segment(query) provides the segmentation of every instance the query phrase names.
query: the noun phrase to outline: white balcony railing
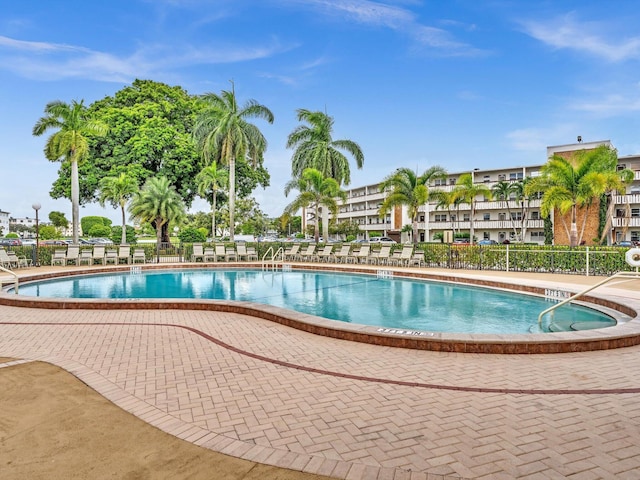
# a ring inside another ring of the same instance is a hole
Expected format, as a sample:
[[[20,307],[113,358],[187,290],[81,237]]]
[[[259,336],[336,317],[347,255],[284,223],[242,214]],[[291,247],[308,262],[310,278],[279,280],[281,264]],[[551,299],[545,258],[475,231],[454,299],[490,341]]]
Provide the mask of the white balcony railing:
[[[640,217],[625,218],[623,217],[617,217],[613,219],[613,226],[616,227],[640,227]]]
[[[615,204],[640,204],[640,194],[628,194],[626,195],[617,195],[613,197],[614,199]]]

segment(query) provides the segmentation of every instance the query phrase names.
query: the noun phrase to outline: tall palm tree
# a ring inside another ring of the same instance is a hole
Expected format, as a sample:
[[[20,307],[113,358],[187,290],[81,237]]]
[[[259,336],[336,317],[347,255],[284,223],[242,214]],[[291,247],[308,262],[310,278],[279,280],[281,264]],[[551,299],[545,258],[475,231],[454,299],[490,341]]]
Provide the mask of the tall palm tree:
[[[38,120],[31,131],[34,136],[39,136],[51,129],[58,129],[47,140],[44,151],[46,158],[52,161],[70,162],[71,166],[72,233],[74,245],[78,243],[79,239],[79,183],[78,164],[87,158],[89,150],[87,137],[94,136],[104,136],[107,132],[106,125],[89,117],[87,108],[83,105],[84,99],[79,102],[73,100],[70,104],[57,100],[46,104],[44,111],[45,115]]]
[[[476,197],[481,195],[487,198],[492,198],[492,192],[486,185],[474,183],[472,174],[468,173],[469,174],[464,174],[459,177],[454,188],[454,192],[456,192],[459,198],[470,205],[470,243],[474,243],[474,220],[476,208]]]
[[[518,234],[516,226],[515,220],[511,212],[510,204],[510,200],[511,196],[517,194],[516,190],[515,183],[509,182],[502,180],[495,184],[491,189],[494,199],[501,200],[505,202],[507,211],[516,238]]]
[[[264,152],[267,147],[267,141],[258,128],[246,120],[250,118],[260,118],[265,120],[269,123],[273,123],[274,117],[271,111],[265,106],[254,100],[247,101],[242,107],[238,105],[232,81],[232,91],[222,91],[220,95],[212,93],[205,94],[201,98],[205,106],[197,118],[194,128],[194,137],[206,161],[216,161],[229,166],[229,192],[230,238],[233,242],[234,234],[235,184],[235,169],[236,161],[240,159],[247,159],[255,165],[262,161]]]
[[[436,201],[435,209],[446,209],[450,219],[454,233],[458,230],[457,225],[459,222],[459,216],[458,211],[461,200],[455,191],[448,191],[444,190],[434,189],[429,191],[428,195],[430,200]],[[454,223],[452,212],[452,207],[456,208],[455,222]]]
[[[334,119],[326,113],[304,109],[297,109],[297,120],[306,124],[297,126],[288,136],[286,147],[295,149],[292,156],[292,177],[298,178],[306,168],[314,168],[318,170],[326,177],[335,179],[340,186],[350,184],[350,170],[349,161],[342,151],[346,151],[354,158],[358,169],[362,168],[364,161],[364,156],[360,147],[356,142],[346,139],[336,140],[332,138]],[[324,238],[328,238],[328,218],[324,218]]]
[[[406,206],[408,209],[408,214],[412,222],[412,239],[413,243],[417,243],[418,237],[418,213],[419,207],[427,202],[429,197],[428,185],[432,179],[443,178],[447,175],[446,170],[439,166],[433,166],[428,169],[422,174],[418,176],[414,171],[408,168],[400,168],[388,176],[381,183],[379,188],[383,191],[390,191],[383,202],[379,210],[380,217],[384,218],[391,208],[398,206]]]
[[[102,178],[99,183],[100,194],[99,199],[100,206],[104,206],[105,202],[109,202],[115,207],[119,206],[121,210],[122,225],[121,244],[126,244],[126,224],[125,207],[130,198],[139,190],[137,180],[123,172],[118,176],[111,176]]]
[[[229,176],[227,170],[223,169],[218,169],[216,161],[210,164],[210,165],[203,168],[196,177],[196,181],[199,195],[203,198],[205,198],[211,190],[212,222],[212,237],[216,238],[216,199],[218,190],[223,189],[227,184]]]
[[[312,207],[316,213],[316,221],[320,206],[324,206],[332,212],[334,216],[337,214],[338,205],[335,198],[346,199],[346,193],[340,189],[340,185],[335,179],[325,177],[319,170],[312,168],[306,168],[299,177],[292,180],[285,185],[285,195],[287,195],[294,189],[299,190],[299,195],[285,208],[284,213],[291,215],[302,208]],[[315,222],[314,236],[316,244],[319,240],[319,222]]]
[[[149,222],[155,226],[157,238],[157,243],[158,247],[163,243],[162,232],[163,226],[171,222],[177,222],[183,219],[186,213],[186,208],[182,199],[176,191],[174,186],[170,184],[166,176],[148,178],[141,190],[135,194],[129,205],[129,211],[134,218],[142,222]]]
[[[626,181],[632,178],[633,172],[617,172],[617,155],[614,149],[604,145],[592,150],[585,150],[577,152],[570,160],[554,154],[541,169],[541,175],[532,180],[527,187],[529,191],[544,191],[541,206],[541,214],[546,218],[555,208],[562,214],[561,218],[572,247],[580,243],[586,224],[589,207],[604,194],[613,190],[624,190]],[[579,208],[585,209],[580,236],[578,232],[577,214]],[[564,215],[570,211],[570,227],[565,226]]]

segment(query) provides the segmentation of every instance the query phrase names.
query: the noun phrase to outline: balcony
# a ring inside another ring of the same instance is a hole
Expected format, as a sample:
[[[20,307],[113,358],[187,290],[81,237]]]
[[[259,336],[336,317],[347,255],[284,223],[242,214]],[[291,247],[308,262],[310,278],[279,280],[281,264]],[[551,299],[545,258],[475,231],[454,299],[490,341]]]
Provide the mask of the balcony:
[[[509,220],[495,220],[493,221],[477,220],[474,223],[474,230],[502,230],[506,231],[513,230],[514,224]],[[449,221],[445,222],[437,222],[433,221],[429,223],[429,230],[451,230],[455,229],[466,230],[470,230],[470,221],[465,221],[453,222]],[[544,227],[544,220],[540,219],[536,220],[529,219],[527,223],[527,229],[538,229]],[[427,226],[425,222],[418,223],[418,228],[424,230]],[[521,225],[521,221],[515,220],[515,229],[519,229]]]
[[[615,204],[640,204],[640,194],[628,194],[626,195],[617,195],[613,197],[614,199]]]
[[[620,227],[640,227],[640,217],[633,217],[629,218],[621,217],[617,217],[613,219],[613,226],[617,228]]]

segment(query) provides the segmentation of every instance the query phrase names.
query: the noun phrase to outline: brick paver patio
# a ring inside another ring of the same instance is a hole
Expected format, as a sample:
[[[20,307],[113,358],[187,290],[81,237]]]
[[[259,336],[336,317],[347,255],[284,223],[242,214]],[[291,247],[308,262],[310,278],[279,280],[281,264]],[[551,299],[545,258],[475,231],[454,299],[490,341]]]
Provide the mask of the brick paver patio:
[[[446,353],[390,348],[332,339],[303,332],[252,317],[228,313],[178,310],[139,311],[49,310],[0,306],[0,356],[51,362],[66,369],[124,409],[174,435],[215,450],[259,462],[348,479],[549,478],[640,478],[640,346],[615,350],[549,355],[499,355]],[[608,295],[640,301],[640,289],[607,287]],[[557,277],[529,276],[531,282],[558,282]]]

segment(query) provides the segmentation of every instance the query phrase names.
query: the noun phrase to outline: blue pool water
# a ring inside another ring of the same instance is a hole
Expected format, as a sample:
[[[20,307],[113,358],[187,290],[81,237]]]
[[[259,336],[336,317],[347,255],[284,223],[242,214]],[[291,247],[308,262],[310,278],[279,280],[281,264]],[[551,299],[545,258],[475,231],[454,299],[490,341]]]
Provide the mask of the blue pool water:
[[[435,282],[382,278],[364,275],[296,271],[290,272],[266,272],[258,270],[243,270],[193,269],[117,273],[63,278],[21,285],[19,294],[32,296],[64,298],[174,298],[223,299],[263,303],[340,321],[392,328],[438,332],[475,333],[528,333],[537,327],[537,315],[552,304],[549,300],[526,295],[497,291],[491,289]],[[554,324],[563,325],[581,324],[590,328],[611,326],[616,322],[603,313],[582,306],[566,306],[556,310]]]

